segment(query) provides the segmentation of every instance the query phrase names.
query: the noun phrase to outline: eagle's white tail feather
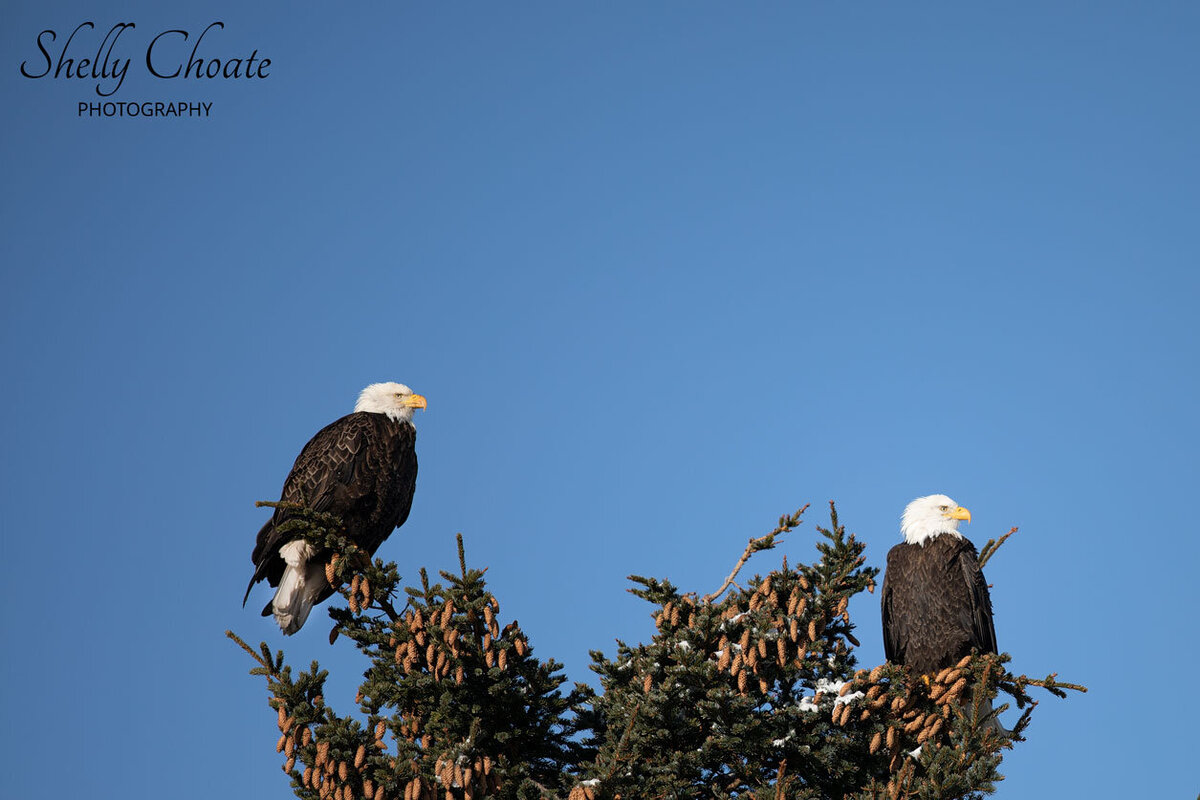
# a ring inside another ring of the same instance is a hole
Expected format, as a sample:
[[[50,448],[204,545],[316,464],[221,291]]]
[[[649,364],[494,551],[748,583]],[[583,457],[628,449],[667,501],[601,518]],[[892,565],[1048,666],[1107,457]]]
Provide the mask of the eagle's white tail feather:
[[[298,540],[287,543],[280,548],[280,555],[287,564],[272,603],[274,617],[285,634],[293,634],[303,626],[323,587],[324,567],[319,564],[309,564],[308,560],[315,552],[314,548],[306,542]]]

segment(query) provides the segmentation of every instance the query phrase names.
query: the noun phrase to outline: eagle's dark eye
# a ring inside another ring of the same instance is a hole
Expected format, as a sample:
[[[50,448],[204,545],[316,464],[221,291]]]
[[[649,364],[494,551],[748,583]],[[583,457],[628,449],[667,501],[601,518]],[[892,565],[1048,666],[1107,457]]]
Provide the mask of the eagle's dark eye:
[[[947,511],[949,507],[947,505],[943,505],[939,507],[941,511]]]

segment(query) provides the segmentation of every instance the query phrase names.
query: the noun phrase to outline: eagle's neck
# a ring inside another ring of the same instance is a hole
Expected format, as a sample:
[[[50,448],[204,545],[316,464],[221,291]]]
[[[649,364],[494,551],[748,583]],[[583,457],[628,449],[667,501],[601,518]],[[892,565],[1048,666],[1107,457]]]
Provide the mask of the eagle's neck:
[[[940,529],[916,527],[903,531],[905,542],[909,544],[924,546],[926,543],[939,536],[945,535],[960,539],[962,538],[962,534],[953,529],[940,528]]]
[[[389,409],[381,411],[377,411],[366,409],[356,409],[356,412],[375,414],[385,417],[393,423],[402,424],[407,424],[415,428],[412,418],[412,409]]]

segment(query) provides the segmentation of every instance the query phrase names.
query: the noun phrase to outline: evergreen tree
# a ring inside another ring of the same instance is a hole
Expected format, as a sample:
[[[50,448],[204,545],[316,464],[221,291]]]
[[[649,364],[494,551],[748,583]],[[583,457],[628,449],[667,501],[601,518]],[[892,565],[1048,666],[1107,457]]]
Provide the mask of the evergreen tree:
[[[707,596],[681,591],[667,580],[632,576],[633,593],[652,604],[657,631],[648,644],[618,643],[615,656],[591,653],[601,692],[579,685],[564,695],[561,664],[538,661],[516,621],[501,627],[499,602],[488,592],[481,570],[468,569],[459,536],[460,574],[441,573],[444,586],[420,572],[420,585],[404,588],[408,603],[397,611],[400,579],[394,563],[372,562],[339,534],[336,518],[306,512],[296,523],[298,535],[340,554],[326,574],[347,602],[331,608],[331,641],[344,634],[371,662],[358,693],[359,716],[338,716],[323,700],[325,673],[316,662],[298,675],[264,644],[260,653],[229,632],[259,663],[251,673],[265,675],[281,733],[277,746],[297,796],[309,800],[502,798],[592,800],[607,798],[969,798],[993,791],[1003,750],[1022,740],[1035,703],[1025,690],[1034,684],[1062,697],[1071,685],[1010,674],[1007,655],[977,654],[923,680],[890,663],[858,670],[849,601],[858,592],[874,590],[878,570],[865,564],[864,545],[841,527],[831,502],[829,528],[820,528],[815,563],[781,567],[738,586],[737,575],[754,553],[770,549],[800,524],[805,508],[781,518],[775,530],[751,541],[723,586]],[[990,702],[1004,691],[1024,710],[1010,736],[997,730]],[[1012,532],[980,551],[984,563]]]
[[[585,686],[563,695],[560,663],[536,660],[527,638],[515,621],[501,627],[499,601],[487,590],[482,570],[468,569],[459,536],[460,574],[440,573],[445,583],[431,583],[425,569],[420,572],[420,586],[406,588],[407,604],[397,611],[399,576],[394,564],[371,561],[339,533],[336,518],[306,511],[297,528],[306,540],[341,554],[327,570],[327,578],[346,599],[346,606],[328,609],[333,621],[330,643],[344,634],[370,661],[357,697],[359,716],[337,714],[323,699],[325,672],[315,660],[308,671],[294,675],[280,651],[273,655],[265,643],[259,653],[234,634],[226,632],[259,662],[251,673],[265,675],[281,733],[277,746],[297,796],[306,800],[365,798],[535,798],[557,796],[568,784],[570,768],[581,760],[582,746],[576,740],[568,713],[590,696]]]

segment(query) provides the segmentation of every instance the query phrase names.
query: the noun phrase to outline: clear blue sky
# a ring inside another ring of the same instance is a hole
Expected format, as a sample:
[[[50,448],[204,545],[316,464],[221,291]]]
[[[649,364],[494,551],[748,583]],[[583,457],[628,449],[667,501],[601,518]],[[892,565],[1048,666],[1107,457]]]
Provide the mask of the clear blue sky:
[[[881,567],[907,500],[943,491],[974,511],[974,541],[1022,528],[990,564],[998,639],[1018,671],[1087,683],[1088,696],[1043,700],[1026,742],[1005,760],[999,798],[1194,797],[1197,697],[1187,680],[1197,659],[1197,302],[1200,298],[1200,12],[1194,4],[883,4],[665,2],[315,5],[281,4],[23,3],[7,6],[0,29],[2,342],[0,523],[4,793],[13,797],[288,797],[263,684],[222,631],[283,645],[293,664],[319,659],[336,674],[328,699],[348,710],[363,663],[347,648],[329,648],[323,612],[290,641],[257,615],[265,589],[240,608],[253,538],[301,445],[374,380],[402,380],[430,398],[419,424],[420,479],[410,521],[380,551],[406,574],[453,566],[455,531],[541,655],[564,661],[570,679],[590,682],[587,651],[650,635],[648,610],[625,592],[628,573],[659,575],[701,592],[718,586],[749,536],[768,531],[780,514],[812,501],[807,524],[756,568],[807,558],[829,498]],[[96,98],[93,81],[21,77],[20,63],[42,64],[35,39],[46,28],[65,36],[86,19],[72,55],[89,58],[112,23],[135,22],[114,49],[133,63],[114,100],[212,102],[208,119],[81,118],[75,107]],[[267,79],[180,82],[149,77],[142,57],[153,34],[180,27],[194,35],[217,19],[200,56],[271,58]],[[865,664],[882,660],[876,596],[854,603]]]

